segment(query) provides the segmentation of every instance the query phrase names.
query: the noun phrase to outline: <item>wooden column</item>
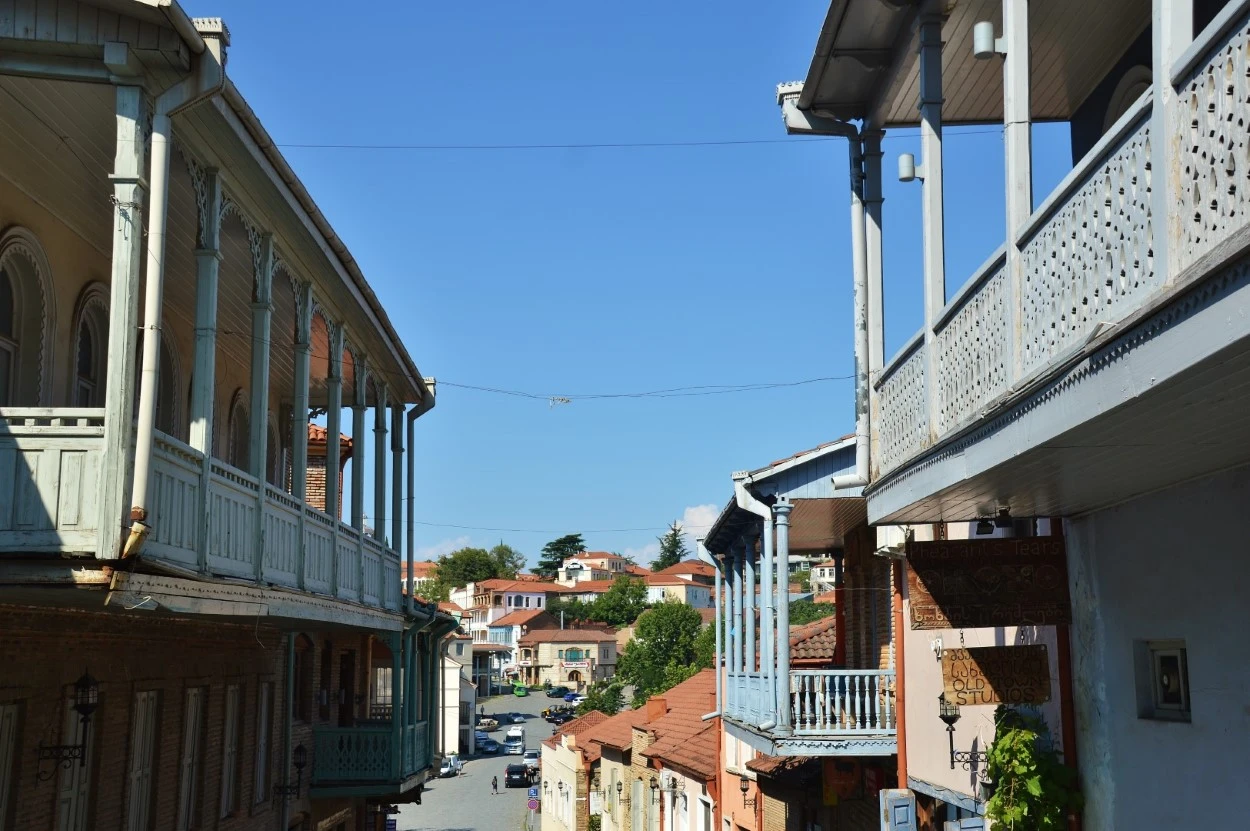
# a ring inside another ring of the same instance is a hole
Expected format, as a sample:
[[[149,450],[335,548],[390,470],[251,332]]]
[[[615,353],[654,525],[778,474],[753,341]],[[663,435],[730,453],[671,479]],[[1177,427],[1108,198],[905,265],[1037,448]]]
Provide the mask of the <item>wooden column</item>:
[[[387,438],[386,414],[387,410],[387,385],[380,381],[375,384],[376,396],[374,407],[374,518],[374,538],[380,542],[386,540],[387,492],[386,470]]]
[[[329,332],[329,349],[327,383],[327,428],[325,495],[325,512],[338,522],[341,518],[341,450],[340,445],[342,406],[342,361],[344,341],[344,329],[342,325],[327,321]]]
[[[366,371],[362,357],[357,357],[354,367],[353,427],[352,436],[353,443],[352,454],[352,500],[351,525],[360,532],[364,530],[364,491],[365,473],[364,466],[366,442],[365,437],[365,427]]]
[[[1004,132],[1006,203],[1006,256],[1011,298],[1008,308],[1013,356],[1008,368],[1010,379],[1021,378],[1023,355],[1023,260],[1018,245],[1017,234],[1032,212],[1032,193],[1029,35],[1028,30],[1028,0],[1003,0],[1003,40],[1005,51],[1003,71],[1004,103]]]
[[[389,547],[396,552],[402,551],[402,527],[404,490],[403,485],[404,421],[405,411],[402,405],[396,404],[391,408],[392,454],[392,528]]]
[[[789,570],[788,566],[789,546],[789,517],[793,506],[783,498],[773,506],[777,540],[776,544],[777,572],[776,597],[778,641],[777,669],[779,690],[778,699],[779,703],[776,732],[781,736],[791,733],[790,662],[789,625]]]
[[[249,471],[258,481],[257,501],[255,578],[259,582],[263,581],[266,544],[265,535],[265,510],[267,499],[267,465],[271,323],[272,311],[272,279],[274,267],[273,239],[271,234],[266,233],[259,235],[258,244],[253,248],[254,298],[252,304],[252,325],[250,401]]]
[[[292,452],[292,495],[301,501],[306,501],[307,451],[308,445],[309,399],[312,318],[313,312],[313,297],[311,283],[304,283],[298,289],[296,299],[295,384],[293,405],[292,434],[293,447]]]
[[[115,96],[116,126],[114,168],[110,177],[113,189],[109,324],[107,363],[109,379],[105,392],[105,413],[102,460],[99,475],[99,531],[95,556],[100,559],[114,559],[120,556],[128,514],[132,444],[133,393],[136,381],[134,357],[139,320],[139,280],[143,238],[143,208],[147,184],[143,181],[145,104],[142,87],[117,86]]]
[[[942,127],[942,15],[932,3],[921,16],[919,25],[920,39],[920,134],[924,172],[922,203],[925,344],[926,348],[926,394],[929,437],[935,439],[938,427],[938,352],[935,333],[938,318],[945,304],[944,218]]]
[[[1190,152],[1188,141],[1190,126],[1183,117],[1171,76],[1172,66],[1193,40],[1193,0],[1152,0],[1152,61],[1154,81],[1154,96],[1150,130],[1151,165],[1153,247],[1155,267],[1166,269],[1166,285],[1171,285],[1178,275],[1178,250],[1182,237],[1182,215],[1176,208],[1184,185],[1182,157]],[[1223,163],[1234,164],[1231,157]]]

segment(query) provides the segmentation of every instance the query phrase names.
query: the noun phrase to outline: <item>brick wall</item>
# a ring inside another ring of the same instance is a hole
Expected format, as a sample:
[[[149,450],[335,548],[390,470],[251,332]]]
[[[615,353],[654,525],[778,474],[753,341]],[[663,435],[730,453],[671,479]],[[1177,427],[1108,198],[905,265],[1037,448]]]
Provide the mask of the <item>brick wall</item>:
[[[71,684],[87,669],[100,683],[100,702],[91,722],[89,796],[86,828],[124,828],[135,693],[154,689],[159,695],[152,764],[151,829],[175,829],[178,809],[187,688],[204,689],[194,828],[233,831],[275,828],[282,804],[272,797],[272,785],[282,783],[285,749],[287,636],[270,625],[180,619],[152,614],[57,610],[0,605],[0,667],[0,702],[20,704],[19,747],[15,758],[12,827],[35,831],[57,828],[58,775],[43,783],[36,780],[38,744],[73,744],[77,736],[61,736]],[[350,800],[309,800],[308,787],[314,763],[313,726],[368,717],[370,637],[360,633],[336,632],[333,638],[314,632],[299,636],[297,643],[310,659],[305,683],[294,694],[305,699],[306,718],[293,723],[291,746],[303,744],[308,754],[301,796],[291,802],[291,818],[303,816],[312,824],[353,805]],[[227,686],[241,687],[235,812],[221,818],[222,760]],[[255,782],[259,689],[264,682],[271,683],[267,781],[258,799]],[[355,656],[354,695],[346,709],[338,705],[338,690],[344,686],[344,658],[351,652]],[[323,659],[329,657],[326,719],[319,704]]]
[[[324,444],[317,442],[309,442],[306,476],[306,502],[319,510],[326,511],[326,457]],[[343,470],[351,454],[350,443],[341,444],[338,498],[338,516],[342,517]]]

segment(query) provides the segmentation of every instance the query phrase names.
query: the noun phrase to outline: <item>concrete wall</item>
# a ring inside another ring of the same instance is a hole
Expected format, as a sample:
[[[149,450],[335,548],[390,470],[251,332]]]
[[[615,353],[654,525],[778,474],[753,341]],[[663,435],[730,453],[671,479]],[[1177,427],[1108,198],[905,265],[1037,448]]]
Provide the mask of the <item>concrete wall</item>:
[[[1250,499],[1250,469],[1244,468],[1180,486],[1066,523],[1074,611],[1073,650],[1079,753],[1086,799],[1085,828],[1089,831],[1135,828],[1221,827],[1243,812],[1250,764],[1245,745],[1250,732],[1250,649],[1238,614],[1245,608],[1250,568],[1243,528]],[[1186,723],[1139,719],[1134,656],[1136,639],[1185,639],[1193,720]]]
[[[957,765],[953,771],[950,765],[950,745],[945,724],[938,717],[938,698],[943,690],[941,663],[932,645],[940,638],[943,649],[961,647],[960,630],[913,630],[905,623],[904,639],[906,718],[906,735],[909,778],[929,786],[933,794],[949,802],[965,802],[978,796],[978,775]],[[1042,643],[1047,646],[1050,666],[1052,698],[1041,710],[1058,743],[1060,736],[1059,688],[1054,627],[1001,627],[963,630],[963,647],[978,647]],[[953,739],[957,751],[985,751],[994,738],[994,705],[963,706]],[[967,538],[967,524],[949,525],[947,538]],[[916,536],[918,540],[933,539],[931,528],[918,526]],[[910,620],[910,604],[905,592],[904,621]]]

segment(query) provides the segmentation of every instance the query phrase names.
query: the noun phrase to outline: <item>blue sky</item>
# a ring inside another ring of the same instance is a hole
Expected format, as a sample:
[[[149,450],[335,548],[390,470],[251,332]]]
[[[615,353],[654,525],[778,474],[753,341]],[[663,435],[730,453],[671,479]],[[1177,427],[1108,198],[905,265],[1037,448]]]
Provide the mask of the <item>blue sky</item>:
[[[781,143],[723,147],[528,150],[364,150],[285,147],[283,151],[359,262],[423,373],[445,382],[549,394],[619,393],[698,385],[798,381],[853,372],[846,142],[793,139]],[[774,96],[775,83],[804,78],[827,2],[680,4],[641,0],[626,7],[569,1],[370,4],[351,11],[341,3],[184,0],[190,14],[223,16],[233,33],[228,71],[279,144],[493,145],[713,141],[785,138]],[[560,404],[441,386],[437,408],[418,422],[417,520],[419,556],[504,540],[532,557],[554,536],[581,531],[591,548],[635,553],[644,563],[668,521],[685,517],[695,534],[730,496],[730,471],[755,467],[853,430],[852,389],[848,379],[766,391],[684,398],[591,400]],[[947,292],[950,296],[1002,240],[1003,171],[1001,131],[992,126],[946,133]],[[921,326],[920,186],[892,181],[898,152],[919,152],[914,130],[901,130],[885,140],[886,352],[891,355]],[[1066,124],[1034,128],[1036,204],[1071,167]]]

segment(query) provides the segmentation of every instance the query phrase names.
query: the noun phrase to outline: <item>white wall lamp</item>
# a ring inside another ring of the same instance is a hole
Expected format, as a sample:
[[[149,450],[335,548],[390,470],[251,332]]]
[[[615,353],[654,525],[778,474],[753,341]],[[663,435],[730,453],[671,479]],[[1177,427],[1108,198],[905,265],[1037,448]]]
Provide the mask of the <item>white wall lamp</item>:
[[[983,60],[991,58],[997,55],[1006,55],[1005,39],[995,37],[994,24],[989,21],[975,23],[973,31],[973,52],[976,59]]]
[[[905,183],[914,181],[918,179],[923,181],[924,177],[924,165],[916,165],[914,155],[910,153],[905,153],[899,155],[898,162],[898,175],[899,181]]]

